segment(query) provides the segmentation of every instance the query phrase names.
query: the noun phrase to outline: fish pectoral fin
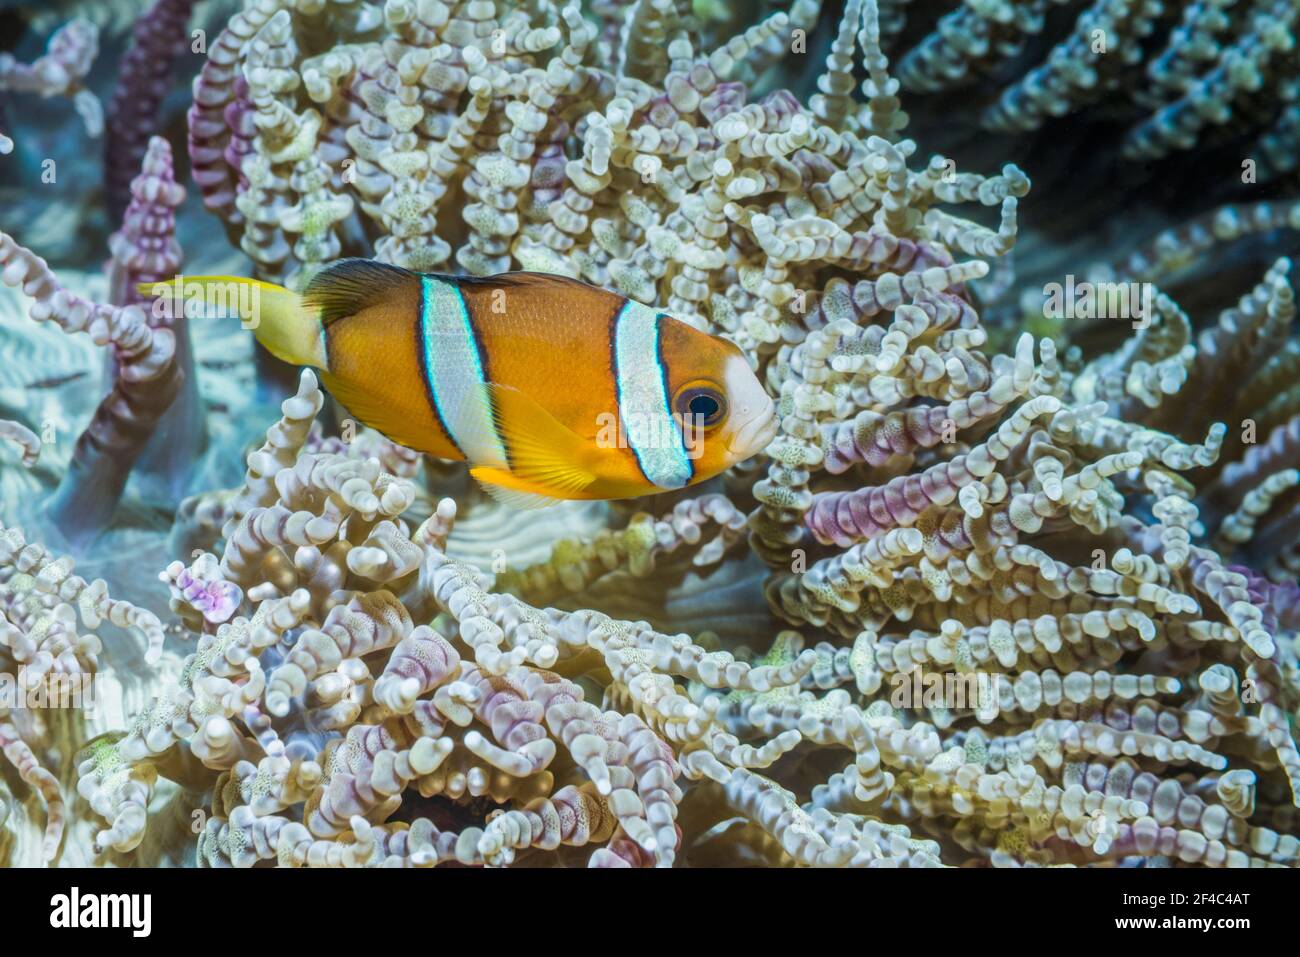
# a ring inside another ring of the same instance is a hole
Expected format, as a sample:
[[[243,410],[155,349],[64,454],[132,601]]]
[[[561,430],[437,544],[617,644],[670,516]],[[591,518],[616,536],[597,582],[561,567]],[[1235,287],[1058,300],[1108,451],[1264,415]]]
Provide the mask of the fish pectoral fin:
[[[440,454],[430,448],[426,438],[421,438],[412,428],[409,417],[402,415],[383,400],[358,384],[347,381],[326,371],[319,371],[319,376],[322,383],[334,398],[364,425],[376,429],[391,440],[414,450],[436,455]]]
[[[509,474],[525,482],[531,491],[560,498],[575,498],[596,480],[596,474],[588,468],[591,452],[590,442],[571,430],[523,392],[512,387],[488,383],[484,390],[490,404],[494,425],[507,450],[510,464]]]
[[[516,480],[509,471],[488,467],[479,467],[470,469],[470,474],[479,482],[484,491],[497,501],[509,507],[519,509],[533,509],[546,508],[559,504],[561,500],[515,485]]]

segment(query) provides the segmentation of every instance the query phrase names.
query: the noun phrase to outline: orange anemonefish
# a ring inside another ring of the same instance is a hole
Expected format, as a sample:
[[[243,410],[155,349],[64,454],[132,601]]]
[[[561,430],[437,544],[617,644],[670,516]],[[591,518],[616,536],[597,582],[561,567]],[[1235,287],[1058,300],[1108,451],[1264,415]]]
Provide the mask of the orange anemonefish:
[[[301,295],[268,283],[233,277],[182,277],[186,288],[200,282],[206,303],[236,299],[257,303],[252,327],[258,341],[283,361],[317,368],[326,387],[356,418],[401,444],[443,459],[468,460],[472,473],[494,497],[518,507],[536,507],[564,499],[612,499],[634,497],[696,484],[765,449],[777,430],[775,407],[738,347],[640,303],[571,278],[525,272],[478,278],[423,274],[367,259],[344,259],[319,272]],[[140,290],[158,293],[159,286],[146,283]]]

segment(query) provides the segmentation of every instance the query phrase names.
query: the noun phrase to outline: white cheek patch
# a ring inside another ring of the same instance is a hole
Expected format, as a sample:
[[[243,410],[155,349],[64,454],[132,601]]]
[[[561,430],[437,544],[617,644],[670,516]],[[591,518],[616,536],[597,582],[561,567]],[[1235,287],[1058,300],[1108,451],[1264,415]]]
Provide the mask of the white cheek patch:
[[[613,356],[620,420],[640,469],[647,480],[660,488],[673,489],[687,485],[693,476],[693,468],[679,425],[672,415],[660,345],[660,315],[653,310],[629,299],[617,314],[614,329]]]

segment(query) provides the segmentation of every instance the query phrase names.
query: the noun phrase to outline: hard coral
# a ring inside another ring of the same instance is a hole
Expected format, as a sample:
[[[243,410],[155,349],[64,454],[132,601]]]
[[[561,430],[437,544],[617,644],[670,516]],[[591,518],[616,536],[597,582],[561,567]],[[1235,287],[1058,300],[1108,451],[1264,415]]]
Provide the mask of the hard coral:
[[[9,53],[0,53],[0,91],[38,94],[42,97],[72,96],[77,110],[81,114],[89,136],[98,136],[103,130],[102,108],[94,94],[80,86],[92,66],[98,51],[98,29],[89,21],[79,18],[68,22],[51,36],[46,53],[31,64],[20,63]],[[7,154],[13,150],[13,141],[0,132],[0,154]]]
[[[1300,128],[1295,48],[1296,5],[1290,0],[1181,0],[1173,3],[1145,0],[987,0],[956,5],[891,4],[901,15],[890,21],[891,33],[901,33],[907,11],[915,20],[934,13],[933,30],[902,51],[898,72],[905,88],[919,93],[945,92],[970,85],[985,94],[979,124],[987,130],[1005,132],[1035,130],[1057,117],[1091,111],[1129,124],[1120,148],[1127,159],[1148,161],[1233,138],[1245,143],[1245,155],[1259,160],[1261,178],[1295,170],[1295,148]],[[1003,76],[1015,77],[999,88]]]
[[[454,8],[438,0],[387,3],[384,7],[300,9],[271,0],[249,3],[212,46],[190,113],[190,153],[207,207],[220,215],[265,276],[283,278],[343,253],[366,253],[416,269],[459,268],[481,275],[519,267],[574,275],[668,307],[698,324],[756,303],[758,333],[774,342],[776,314],[796,293],[784,264],[829,258],[844,270],[928,255],[911,237],[940,193],[994,203],[1023,194],[1028,182],[1014,168],[988,182],[977,176],[943,186],[935,169],[913,188],[908,210],[900,209],[904,163],[915,145],[890,143],[904,122],[873,26],[861,26],[868,54],[867,105],[848,101],[853,81],[844,59],[859,28],[861,3],[849,4],[822,95],[808,109],[784,91],[747,105],[744,85],[728,80],[750,52],[780,38],[791,27],[788,16],[777,13],[706,55],[697,50],[678,4],[639,4],[630,12],[619,38],[618,73],[605,68],[594,28],[568,5],[551,25],[539,26],[521,10],[499,11],[491,2]],[[970,241],[1008,243],[1015,227],[1012,198],[997,238]],[[461,219],[443,212],[447,195],[465,196]],[[336,37],[336,46],[313,56],[321,34]],[[658,10],[648,41],[641,15]],[[955,235],[966,227],[953,220],[942,228]],[[873,233],[871,210],[885,196]],[[374,247],[355,245],[364,233]]]
[[[847,0],[809,104],[782,90],[749,103],[749,82],[817,9],[801,2],[701,54],[708,30],[674,0],[642,0],[593,24],[575,6],[250,0],[211,46],[190,116],[190,153],[201,195],[265,276],[298,284],[323,261],[354,252],[421,269],[554,270],[617,289],[739,343],[779,401],[782,430],[765,455],[698,491],[564,515],[602,528],[554,542],[547,556],[508,568],[451,539],[490,503],[441,497],[451,473],[373,434],[326,436],[315,376],[305,372],[235,488],[202,493],[181,505],[172,535],[180,557],[162,570],[176,631],[197,640],[178,677],[120,731],[92,739],[78,757],[78,791],[100,820],[94,851],[152,857],[146,838],[199,807],[198,863],[213,866],[800,864],[814,866],[1295,865],[1300,756],[1290,729],[1300,696],[1296,643],[1300,449],[1291,262],[1279,258],[1236,306],[1202,329],[1156,285],[1217,243],[1300,223],[1295,203],[1232,207],[1158,237],[1109,277],[1135,286],[1135,329],[1115,350],[1075,342],[1019,336],[997,355],[972,290],[1010,256],[1029,179],[1011,163],[992,176],[961,172],[939,155],[920,164],[882,45],[901,26],[904,3]],[[72,600],[161,644],[163,626],[9,532],[0,551],[0,603],[24,657],[93,671],[95,644],[69,638]],[[172,326],[71,296],[31,253],[0,236],[5,281],[23,283],[46,313],[115,343],[122,366],[145,354],[167,363]],[[153,212],[114,242],[124,268],[166,274],[175,185],[162,146],[153,146],[135,198]],[[1012,105],[1031,119],[1075,102],[1060,84],[1108,83],[1137,60],[1092,61],[1076,39],[1083,74],[1056,58]],[[673,620],[724,580],[728,615],[754,631],[738,643]],[[960,18],[996,25],[994,54],[1036,25],[1037,7],[972,4]],[[1232,83],[1277,67],[1272,32],[1256,19],[1240,56],[1225,57]],[[58,843],[59,795],[1,721],[5,753],[48,801],[48,842]],[[1142,34],[1155,9],[1104,3],[1079,24]],[[643,621],[602,588],[669,598]],[[1221,32],[1216,5],[1194,4],[1188,23]],[[904,66],[962,75],[942,50]],[[1160,75],[1191,77],[1198,67],[1170,53]]]
[[[174,237],[173,211],[185,194],[173,179],[170,147],[161,138],[153,138],[141,174],[132,182],[133,200],[126,213],[123,228],[111,237],[111,281],[118,304],[94,303],[62,286],[44,260],[0,231],[0,283],[17,288],[34,300],[27,313],[33,320],[51,322],[67,333],[87,332],[97,345],[108,346],[114,366],[111,389],[78,439],[71,459],[58,488],[42,506],[61,537],[75,548],[84,547],[109,525],[132,469],[150,439],[154,425],[164,415],[179,390],[183,375],[176,362],[177,331],[184,335],[183,319],[155,318],[153,308],[142,306],[134,285],[172,275],[180,266],[180,251]]]
[[[1091,358],[1022,336],[1011,355],[993,355],[966,286],[1012,249],[1023,173],[958,174],[939,156],[915,172],[872,1],[848,3],[811,108],[782,92],[750,105],[727,71],[788,25],[779,14],[707,57],[696,57],[673,6],[637,4],[628,20],[661,31],[668,58],[624,35],[617,74],[591,64],[591,44],[612,42],[566,8],[560,30],[480,5],[454,11],[438,2],[303,13],[260,0],[233,21],[197,85],[190,144],[209,206],[224,216],[267,275],[286,276],[342,252],[354,211],[369,227],[379,256],[423,269],[452,263],[479,274],[519,265],[571,273],[653,302],[742,344],[779,397],[783,421],[765,472],[742,466],[723,485],[556,548],[542,564],[494,575],[449,557],[450,499],[416,525],[412,464],[388,454],[395,476],[362,444],[313,443],[311,421],[322,400],[309,373],[234,493],[205,497],[186,510],[216,550],[166,570],[177,615],[201,636],[181,681],[121,737],[86,754],[80,790],[110,823],[98,844],[128,850],[142,839],[150,789],[159,774],[212,795],[199,860],[217,865],[497,864],[597,843],[592,866],[729,860],[864,866],[1134,862],[1148,857],[1212,865],[1293,864],[1298,757],[1286,717],[1296,709],[1295,584],[1286,554],[1260,574],[1235,563],[1262,534],[1273,551],[1292,525],[1294,409],[1269,393],[1294,362],[1289,348],[1269,358],[1295,315],[1286,262],[1195,343],[1187,316],[1161,293],[1138,335],[1116,352]],[[751,501],[748,545],[769,567],[767,602],[788,625],[761,655],[568,605],[606,575],[672,576],[742,560],[742,505]],[[1259,447],[1191,408],[1226,383],[1248,383],[1236,410],[1274,430]],[[940,208],[967,201],[1001,207],[996,230]],[[346,41],[327,53],[303,58],[298,43],[326,29]],[[465,230],[437,211],[451,189],[466,194]],[[1129,264],[1138,273],[1200,236],[1194,231]],[[866,57],[865,105],[849,99],[855,47]],[[1231,210],[1214,222],[1225,239],[1248,229]],[[1295,223],[1293,211],[1255,210],[1248,222]],[[934,677],[971,689],[972,697],[931,694]]]
[[[94,680],[103,643],[93,632],[106,623],[133,630],[143,635],[153,659],[162,651],[162,625],[154,615],[129,603],[111,598],[104,580],[89,582],[74,574],[71,559],[56,559],[37,544],[28,543],[19,529],[0,526],[0,752],[45,804],[47,819],[38,859],[47,865],[58,856],[68,813],[60,779],[67,764],[57,757],[73,734],[60,725],[96,704]],[[79,635],[78,622],[88,631]]]

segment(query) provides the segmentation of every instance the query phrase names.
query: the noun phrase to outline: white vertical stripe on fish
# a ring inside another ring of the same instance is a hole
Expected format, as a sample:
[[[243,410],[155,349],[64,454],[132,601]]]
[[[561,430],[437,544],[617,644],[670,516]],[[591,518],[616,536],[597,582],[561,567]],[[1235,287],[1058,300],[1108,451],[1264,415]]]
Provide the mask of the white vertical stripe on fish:
[[[459,449],[472,464],[508,468],[507,456],[484,396],[484,366],[479,346],[463,296],[455,285],[427,275],[421,275],[421,342],[423,364],[439,418]]]
[[[693,467],[685,447],[681,430],[671,413],[660,346],[660,316],[654,310],[629,299],[619,311],[614,324],[614,361],[620,420],[638,464],[646,479],[662,489],[675,489],[687,485],[693,474]]]

